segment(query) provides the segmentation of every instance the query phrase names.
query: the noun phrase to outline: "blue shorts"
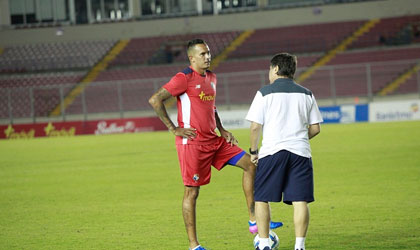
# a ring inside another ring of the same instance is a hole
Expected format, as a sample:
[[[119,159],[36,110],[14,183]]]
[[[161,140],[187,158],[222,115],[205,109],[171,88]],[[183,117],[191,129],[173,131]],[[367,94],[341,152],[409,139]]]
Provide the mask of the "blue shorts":
[[[309,203],[314,201],[313,172],[312,162],[311,158],[308,158],[297,155],[285,150],[281,150],[275,154],[264,157],[258,161],[258,166],[256,172],[254,197],[255,201],[270,202],[280,202],[282,199],[282,195],[284,195],[283,202],[290,205],[295,201],[305,201]]]

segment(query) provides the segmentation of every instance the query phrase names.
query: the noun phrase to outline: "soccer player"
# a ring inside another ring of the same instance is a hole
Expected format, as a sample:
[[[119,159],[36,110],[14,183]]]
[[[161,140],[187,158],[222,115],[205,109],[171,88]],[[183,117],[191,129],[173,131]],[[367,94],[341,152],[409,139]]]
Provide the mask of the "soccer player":
[[[200,186],[210,183],[211,171],[211,164],[219,171],[227,164],[237,166],[243,169],[243,189],[246,199],[250,218],[249,228],[252,233],[256,233],[257,229],[255,222],[253,191],[255,172],[255,165],[250,161],[250,156],[237,146],[237,141],[233,135],[222,126],[215,104],[217,80],[215,74],[208,70],[210,66],[211,58],[210,50],[207,44],[201,39],[195,39],[188,42],[187,53],[190,63],[189,67],[178,73],[148,100],[161,120],[176,137],[176,145],[184,186],[184,193],[182,210],[186,229],[190,244],[190,249],[197,250],[204,250],[197,240],[196,225],[196,201],[198,197]],[[164,101],[172,96],[177,97],[178,119],[178,127],[171,121],[164,106]],[[271,228],[281,227],[282,222],[271,222]],[[215,131],[216,127],[220,131],[220,138]]]
[[[270,250],[268,235],[269,231],[270,212],[268,202],[280,202],[283,194],[283,202],[294,206],[294,218],[296,242],[294,250],[305,250],[305,239],[309,223],[309,212],[308,203],[314,201],[313,188],[313,172],[309,140],[320,133],[320,124],[323,120],[314,96],[311,91],[297,84],[293,81],[297,63],[296,56],[285,53],[275,54],[271,61],[269,75],[270,85],[264,86],[257,92],[246,117],[251,123],[250,132],[250,145],[251,161],[258,165],[255,178],[255,211],[260,241],[257,250]],[[261,149],[258,151],[258,146],[262,130],[263,138]]]

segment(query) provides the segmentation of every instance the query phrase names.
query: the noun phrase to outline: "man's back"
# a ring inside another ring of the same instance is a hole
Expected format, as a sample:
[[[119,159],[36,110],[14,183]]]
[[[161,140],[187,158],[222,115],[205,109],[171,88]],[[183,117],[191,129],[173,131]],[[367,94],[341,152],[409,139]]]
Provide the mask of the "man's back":
[[[263,125],[263,140],[259,158],[273,154],[278,151],[284,149],[299,155],[306,157],[311,157],[311,154],[308,135],[308,125],[322,121],[318,109],[315,99],[311,91],[295,83],[292,79],[286,78],[279,78],[271,84],[263,87],[256,94],[253,104],[250,109],[249,115],[251,119]]]
[[[252,103],[246,118],[251,122],[250,129],[250,143],[251,161],[258,164],[254,184],[254,193],[256,217],[260,239],[260,244],[256,250],[271,249],[269,242],[269,226],[270,210],[267,202],[283,202],[294,206],[294,220],[296,241],[294,249],[305,250],[305,240],[309,222],[309,214],[308,203],[314,202],[313,181],[313,168],[309,140],[320,132],[319,123],[323,121],[315,99],[311,91],[297,84],[293,80],[297,64],[296,56],[286,53],[278,53],[270,60],[269,80],[271,84],[260,89],[257,93]],[[258,152],[258,146],[262,130],[263,132],[262,148]]]

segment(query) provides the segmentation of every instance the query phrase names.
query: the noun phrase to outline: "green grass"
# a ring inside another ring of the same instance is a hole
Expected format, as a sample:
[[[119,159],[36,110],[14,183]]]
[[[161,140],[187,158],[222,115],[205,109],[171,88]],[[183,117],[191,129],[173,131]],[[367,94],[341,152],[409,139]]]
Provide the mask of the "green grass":
[[[183,189],[173,138],[168,132],[148,133],[100,136],[82,136],[70,138],[43,138],[31,140],[0,141],[0,249],[163,249],[186,250],[188,246],[181,213],[181,204]],[[420,249],[420,155],[420,122],[332,125],[323,125],[321,134],[312,141],[315,181],[315,202],[311,204],[311,221],[306,244],[308,249],[320,250],[325,249]],[[252,249],[252,236],[247,231],[247,211],[241,188],[241,170],[234,167],[228,167],[220,172],[214,171],[211,184],[202,188],[198,203],[198,230],[201,243],[212,250],[237,249]],[[284,221],[285,227],[276,230],[280,240],[281,250],[292,249],[294,243],[292,213],[292,207],[276,202],[272,207],[273,219]],[[248,130],[235,130],[235,134],[243,148],[249,148]]]

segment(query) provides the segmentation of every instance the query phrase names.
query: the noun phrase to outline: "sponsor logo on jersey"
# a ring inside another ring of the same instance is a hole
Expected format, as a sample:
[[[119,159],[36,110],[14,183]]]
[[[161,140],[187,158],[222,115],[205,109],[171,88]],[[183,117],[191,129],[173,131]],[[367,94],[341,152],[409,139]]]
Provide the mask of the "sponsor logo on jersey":
[[[199,95],[199,96],[202,101],[211,101],[215,99],[215,96],[213,95],[206,95],[202,90],[200,94]]]

